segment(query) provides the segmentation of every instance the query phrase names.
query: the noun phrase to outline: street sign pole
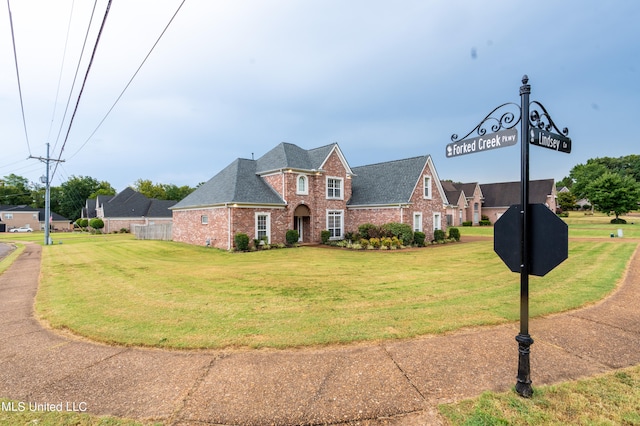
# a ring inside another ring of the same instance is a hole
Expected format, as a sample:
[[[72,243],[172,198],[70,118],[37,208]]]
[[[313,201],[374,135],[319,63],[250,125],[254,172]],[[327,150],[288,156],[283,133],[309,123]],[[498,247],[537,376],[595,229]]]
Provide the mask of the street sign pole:
[[[472,130],[461,138],[456,134],[451,135],[451,143],[446,146],[446,157],[451,158],[461,155],[514,145],[517,143],[517,132],[515,128],[519,121],[521,126],[521,197],[519,205],[514,204],[496,223],[494,229],[494,249],[513,272],[520,272],[520,331],[516,338],[518,345],[518,369],[516,390],[519,395],[528,398],[533,395],[530,370],[530,347],[534,342],[529,333],[529,274],[543,276],[568,257],[568,233],[566,224],[559,219],[544,205],[529,205],[529,145],[532,144],[566,153],[571,152],[571,140],[568,136],[568,129],[559,130],[544,106],[536,101],[530,102],[531,87],[525,74],[520,89],[521,104],[505,103],[495,108]],[[550,229],[554,230],[554,238],[547,238],[544,231]],[[541,235],[532,235],[534,230],[546,236],[541,240]],[[517,236],[518,230],[520,234],[518,242]],[[492,133],[486,134],[489,128]]]
[[[522,216],[520,234],[520,324],[520,332],[516,337],[519,355],[518,362],[518,371],[516,387],[517,393],[524,397],[531,397],[532,393],[530,370],[530,347],[533,341],[529,334],[528,326],[529,314],[529,239],[529,217],[529,144],[524,139],[521,144],[521,202],[520,207]],[[529,135],[529,97],[531,90],[526,74],[522,80],[523,84],[520,88],[521,106],[521,135]]]

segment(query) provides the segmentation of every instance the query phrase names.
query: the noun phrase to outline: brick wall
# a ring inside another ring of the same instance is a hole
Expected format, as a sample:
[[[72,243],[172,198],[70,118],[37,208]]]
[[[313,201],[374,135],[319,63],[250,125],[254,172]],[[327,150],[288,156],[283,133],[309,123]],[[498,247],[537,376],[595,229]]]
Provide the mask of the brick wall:
[[[203,209],[185,210],[173,211],[173,240],[179,242],[203,246],[209,241],[211,246],[227,250],[229,247],[229,235],[228,231],[229,215],[229,208],[225,207]],[[202,216],[207,216],[207,224],[202,224]]]

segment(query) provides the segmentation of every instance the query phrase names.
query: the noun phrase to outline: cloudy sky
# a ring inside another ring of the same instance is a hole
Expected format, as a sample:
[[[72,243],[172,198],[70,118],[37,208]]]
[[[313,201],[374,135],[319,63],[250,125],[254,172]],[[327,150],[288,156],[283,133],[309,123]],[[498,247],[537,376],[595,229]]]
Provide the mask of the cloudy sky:
[[[0,177],[14,173],[36,182],[44,172],[44,164],[28,156],[45,156],[48,141],[52,157],[66,160],[57,168],[51,184],[58,185],[72,176],[90,176],[110,183],[118,192],[142,177],[159,183],[194,186],[209,179],[236,158],[258,158],[283,140],[310,149],[337,141],[352,167],[430,153],[441,178],[485,183],[520,179],[520,145],[447,159],[444,151],[453,134],[466,135],[495,107],[507,102],[520,103],[519,89],[524,73],[530,77],[531,99],[543,103],[560,129],[567,126],[574,145],[571,155],[531,146],[531,178],[563,178],[573,166],[594,157],[639,154],[638,131],[634,129],[640,112],[640,2],[633,0],[610,1],[486,1],[268,0],[254,1],[186,0],[153,51],[153,47],[183,0],[117,0],[112,3],[70,131],[69,125],[108,1],[97,0],[90,28],[93,1],[10,0],[20,85],[17,80],[8,6],[0,7]],[[151,50],[151,54],[126,90],[127,85]],[[24,121],[21,109],[20,89],[24,108]]]

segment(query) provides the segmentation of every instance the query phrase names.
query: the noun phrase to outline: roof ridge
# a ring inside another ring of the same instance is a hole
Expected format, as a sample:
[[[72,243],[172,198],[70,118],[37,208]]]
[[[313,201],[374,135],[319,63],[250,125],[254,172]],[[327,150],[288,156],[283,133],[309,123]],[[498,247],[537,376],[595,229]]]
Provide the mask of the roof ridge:
[[[410,160],[421,158],[425,158],[425,159],[429,157],[429,154],[425,154],[427,155],[422,155],[411,157],[400,159],[386,161],[369,164],[360,166],[355,166],[353,167],[354,169],[359,168],[378,165],[394,163],[394,162],[398,162]]]

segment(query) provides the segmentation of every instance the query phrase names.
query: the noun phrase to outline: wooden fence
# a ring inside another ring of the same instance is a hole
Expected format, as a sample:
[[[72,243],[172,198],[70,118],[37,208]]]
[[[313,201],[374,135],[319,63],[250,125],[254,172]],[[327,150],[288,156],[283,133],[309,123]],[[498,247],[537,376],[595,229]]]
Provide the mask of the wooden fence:
[[[133,225],[133,232],[137,239],[146,240],[163,240],[168,241],[172,240],[172,223],[166,224],[142,225]]]

